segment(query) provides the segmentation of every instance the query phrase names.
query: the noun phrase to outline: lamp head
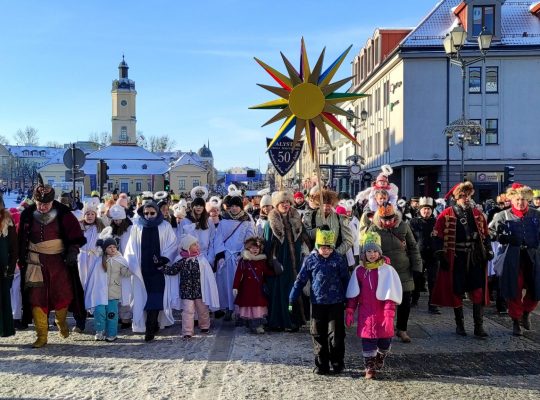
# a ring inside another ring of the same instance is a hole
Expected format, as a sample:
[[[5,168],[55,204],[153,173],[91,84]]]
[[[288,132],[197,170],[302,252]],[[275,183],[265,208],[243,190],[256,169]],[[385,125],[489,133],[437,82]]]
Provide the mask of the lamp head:
[[[360,118],[362,122],[365,122],[367,120],[368,116],[368,112],[364,109],[361,111]]]
[[[492,34],[486,31],[485,27],[484,27],[479,35],[477,39],[478,40],[478,44],[480,51],[484,54],[489,50],[493,38]]]
[[[452,44],[455,50],[454,52],[456,52],[460,50],[463,46],[465,43],[467,35],[467,33],[461,25],[457,25],[450,33]]]

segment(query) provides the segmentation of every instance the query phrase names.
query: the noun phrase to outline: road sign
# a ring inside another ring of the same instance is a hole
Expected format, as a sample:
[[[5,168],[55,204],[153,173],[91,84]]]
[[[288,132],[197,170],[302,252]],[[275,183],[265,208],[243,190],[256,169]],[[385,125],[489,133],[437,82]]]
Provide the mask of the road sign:
[[[81,168],[85,164],[86,158],[84,153],[81,149],[77,148],[68,148],[64,154],[63,159],[64,164],[68,169],[77,168]]]
[[[80,181],[84,180],[85,173],[83,172],[85,171],[75,171],[75,181]],[[71,170],[67,170],[66,172],[65,170],[65,181],[73,182],[73,175]]]

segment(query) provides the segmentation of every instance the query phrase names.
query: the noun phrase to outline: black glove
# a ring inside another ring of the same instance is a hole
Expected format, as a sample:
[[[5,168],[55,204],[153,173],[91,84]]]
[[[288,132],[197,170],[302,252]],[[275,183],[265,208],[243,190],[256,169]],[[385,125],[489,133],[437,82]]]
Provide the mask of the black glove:
[[[79,251],[78,248],[76,248],[70,247],[66,255],[66,259],[65,261],[68,267],[72,268],[77,267],[78,259],[78,255]]]
[[[499,243],[504,245],[509,244],[510,240],[510,235],[506,234],[500,234],[497,239]]]
[[[443,270],[448,271],[450,268],[450,266],[444,253],[445,252],[437,252],[436,254],[439,262],[439,267]]]
[[[170,261],[167,257],[161,256],[154,256],[153,260],[156,267],[161,267],[168,264]]]

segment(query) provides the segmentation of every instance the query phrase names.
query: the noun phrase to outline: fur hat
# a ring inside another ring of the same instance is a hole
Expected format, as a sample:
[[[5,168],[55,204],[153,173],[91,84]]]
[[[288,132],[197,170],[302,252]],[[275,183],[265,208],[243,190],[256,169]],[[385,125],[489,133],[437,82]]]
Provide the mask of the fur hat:
[[[126,212],[124,207],[120,205],[116,204],[109,208],[108,213],[109,217],[114,220],[121,220],[126,219]]]
[[[316,230],[315,246],[318,250],[320,246],[329,246],[333,248],[335,247],[336,237],[336,233],[330,229],[326,224]]]
[[[364,253],[370,250],[373,251],[377,251],[381,255],[383,255],[381,245],[381,239],[380,235],[376,232],[366,231],[362,236],[360,244],[362,253]]]
[[[338,203],[338,196],[336,192],[330,190],[322,189],[323,204],[328,204],[334,206]],[[318,192],[312,195],[311,196],[311,201],[316,204],[317,207],[320,207],[320,192]]]
[[[428,207],[432,209],[433,209],[435,205],[434,204],[433,198],[429,197],[420,197],[419,200],[419,208]]]
[[[465,195],[471,195],[471,197],[474,193],[474,188],[472,183],[468,181],[464,182],[460,182],[453,186],[451,190],[446,194],[445,199],[449,199],[452,195],[455,199],[458,199],[460,195],[464,194]]]
[[[185,234],[180,241],[180,246],[181,250],[189,251],[189,249],[193,244],[198,243],[198,238],[189,234]]]
[[[42,203],[48,203],[53,201],[55,197],[55,192],[51,185],[44,184],[41,174],[38,174],[38,184],[35,188],[33,192],[33,199]]]
[[[227,202],[227,207],[236,206],[237,206],[243,209],[244,205],[243,204],[242,197],[237,195],[233,196],[230,196],[230,197]]]
[[[512,184],[512,186],[507,189],[506,193],[506,197],[510,199],[514,198],[515,197],[521,197],[527,200],[527,201],[531,201],[533,199],[534,193],[533,195],[533,190],[528,186],[527,186],[517,182]]]
[[[272,194],[272,206],[277,207],[279,203],[285,202],[289,202],[291,205],[294,204],[294,200],[293,196],[290,192],[286,191],[277,191]]]
[[[270,194],[265,194],[262,198],[260,202],[260,207],[268,206],[269,205],[273,206],[272,197]]]

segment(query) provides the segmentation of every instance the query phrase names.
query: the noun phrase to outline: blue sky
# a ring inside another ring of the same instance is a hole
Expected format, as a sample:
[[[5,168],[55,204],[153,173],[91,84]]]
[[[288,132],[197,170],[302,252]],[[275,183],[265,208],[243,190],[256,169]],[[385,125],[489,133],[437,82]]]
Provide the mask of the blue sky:
[[[325,67],[352,43],[353,48],[333,81],[350,75],[350,62],[377,27],[415,27],[436,4],[437,0],[330,1],[324,2],[303,0],[293,1],[224,0],[174,1],[170,0],[140,1],[51,1],[3,1],[0,20],[0,134],[11,140],[17,129],[31,126],[38,129],[41,144],[50,141],[66,142],[88,139],[91,132],[111,131],[111,81],[119,76],[117,68],[123,53],[130,68],[129,75],[137,84],[137,128],[147,136],[169,134],[182,151],[196,150],[209,140],[217,168],[222,169],[234,166],[266,167],[265,137],[272,137],[279,123],[263,128],[259,127],[273,115],[274,111],[248,110],[249,106],[273,99],[274,95],[258,87],[256,83],[275,84],[253,59],[254,55],[281,72],[286,71],[280,56],[280,50],[297,66],[299,57],[300,39],[304,36],[312,66],[322,49],[326,45]]]

